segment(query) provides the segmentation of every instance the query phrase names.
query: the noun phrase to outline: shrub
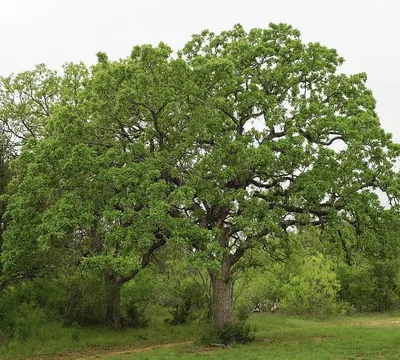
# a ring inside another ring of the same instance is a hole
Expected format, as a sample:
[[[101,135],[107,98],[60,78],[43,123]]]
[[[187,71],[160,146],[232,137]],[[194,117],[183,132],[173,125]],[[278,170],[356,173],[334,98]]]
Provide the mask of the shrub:
[[[28,303],[23,303],[16,307],[9,308],[5,305],[3,297],[2,306],[2,310],[6,312],[1,313],[0,322],[0,344],[4,345],[13,340],[24,342],[30,339],[35,338],[38,334],[37,330],[41,328],[43,324],[47,321],[45,312],[34,304]]]
[[[210,345],[224,345],[226,346],[232,344],[245,344],[254,341],[255,337],[255,328],[243,322],[237,322],[230,324],[228,324],[217,330],[213,330],[204,335],[201,340],[203,344]]]
[[[181,283],[177,283],[172,286],[167,304],[172,308],[169,312],[172,316],[172,318],[164,320],[172,325],[176,325],[185,323],[195,318],[196,318],[195,311],[204,307],[205,305],[204,295],[198,285],[192,279],[184,279]]]
[[[235,283],[235,314],[240,321],[245,321],[252,312],[272,312],[279,298],[281,289],[281,282],[279,277],[281,277],[283,272],[281,264],[273,264],[268,270],[264,269],[258,270],[251,269],[246,271],[245,276]]]
[[[400,305],[400,285],[399,260],[376,260],[371,263],[365,261],[355,265],[351,266],[344,265],[339,268],[338,276],[342,285],[341,289],[339,293],[341,299],[349,303],[354,307],[356,311],[385,311],[399,309]]]
[[[305,257],[298,265],[296,273],[290,273],[288,283],[283,286],[280,308],[289,313],[316,315],[328,315],[338,312],[340,308],[337,302],[337,294],[340,289],[340,284],[333,269],[330,261],[321,254]]]
[[[58,305],[58,311],[61,316],[62,320],[65,325],[95,325],[104,324],[105,320],[105,308],[104,285],[101,279],[96,276],[85,275],[85,276],[76,275],[64,281],[62,285],[66,294],[63,300]]]
[[[150,319],[146,316],[144,312],[145,308],[139,308],[136,304],[132,303],[128,304],[125,304],[121,317],[122,326],[125,327],[138,328],[142,328],[147,327]]]
[[[45,313],[42,309],[38,308],[34,305],[30,304],[21,304],[18,308],[18,314],[15,318],[14,323],[13,335],[16,340],[24,342],[31,338],[35,338],[37,334],[37,330],[46,322],[46,318]]]
[[[243,321],[247,320],[250,315],[254,310],[255,308],[254,304],[250,301],[245,301],[248,299],[244,299],[246,300],[240,302],[236,307],[235,312],[236,316],[239,321]]]
[[[169,310],[169,312],[172,316],[172,318],[170,319],[165,319],[165,323],[166,322],[172,325],[177,325],[186,323],[191,315],[191,310],[192,305],[190,299],[186,299],[185,301],[178,303],[174,306],[172,310]]]
[[[124,327],[142,328],[147,326],[149,322],[149,319],[146,315],[146,308],[154,301],[156,284],[159,281],[153,269],[148,268],[142,271],[133,279],[124,285],[121,290],[121,319]]]
[[[0,344],[6,344],[12,340],[25,341],[38,335],[37,330],[47,321],[47,317],[45,311],[39,307],[34,298],[32,290],[32,283],[21,283],[0,293]]]

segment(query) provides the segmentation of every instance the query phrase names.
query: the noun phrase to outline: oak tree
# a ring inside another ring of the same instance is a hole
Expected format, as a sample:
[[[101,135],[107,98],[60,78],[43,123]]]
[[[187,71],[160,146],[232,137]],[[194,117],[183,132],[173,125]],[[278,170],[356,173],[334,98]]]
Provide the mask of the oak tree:
[[[183,177],[181,188],[188,194],[181,208],[193,224],[207,232],[203,238],[190,243],[200,254],[206,254],[213,290],[213,313],[214,325],[219,328],[233,321],[232,300],[232,284],[235,267],[246,252],[260,241],[267,251],[273,239],[280,238],[284,241],[286,233],[305,225],[313,225],[321,227],[335,226],[343,220],[357,227],[384,208],[375,190],[380,189],[394,201],[399,194],[393,165],[399,154],[399,147],[392,143],[391,136],[381,128],[372,93],[366,86],[366,74],[348,75],[338,72],[344,60],[335,51],[317,43],[303,44],[299,32],[290,26],[272,24],[266,29],[253,29],[247,32],[239,24],[229,31],[217,34],[207,31],[193,37],[183,50],[180,56],[190,65],[193,87],[189,90],[193,107],[189,116],[196,126],[192,137],[187,136],[193,143],[187,145],[188,159],[180,169]]]
[[[29,138],[14,165],[16,176],[12,185],[8,209],[10,225],[6,235],[6,243],[3,261],[6,271],[11,274],[24,269],[27,273],[57,267],[59,261],[70,255],[66,261],[76,260],[69,265],[78,265],[97,272],[103,277],[106,290],[106,322],[113,327],[120,327],[120,288],[150,263],[153,252],[164,245],[174,226],[174,222],[167,199],[170,188],[161,175],[164,156],[169,155],[168,150],[158,155],[164,147],[163,136],[159,129],[160,109],[168,99],[166,92],[168,78],[177,79],[168,74],[174,71],[168,61],[171,50],[163,44],[158,48],[138,47],[133,50],[131,57],[121,62],[109,62],[104,54],[98,53],[99,63],[90,71],[82,65],[68,66],[61,80],[60,97],[44,127],[41,136]],[[162,78],[166,86],[160,87],[156,76]]]

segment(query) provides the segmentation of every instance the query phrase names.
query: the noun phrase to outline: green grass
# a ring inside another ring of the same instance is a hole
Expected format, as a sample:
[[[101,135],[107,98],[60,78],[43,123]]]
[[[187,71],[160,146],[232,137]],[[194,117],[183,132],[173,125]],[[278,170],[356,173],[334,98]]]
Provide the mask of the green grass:
[[[75,359],[98,355],[102,359],[122,360],[217,359],[225,360],[291,359],[400,359],[400,319],[399,314],[376,314],[367,316],[337,317],[325,320],[306,319],[276,315],[272,316],[254,315],[249,321],[257,327],[257,340],[249,345],[233,346],[228,349],[208,348],[195,344],[175,345],[171,344],[168,348],[157,347],[156,344],[176,343],[196,339],[200,327],[196,323],[184,326],[170,326],[160,321],[154,321],[147,329],[132,329],[115,332],[93,328],[72,329],[58,327],[54,325],[42,329],[36,338],[23,343],[12,343],[6,348],[0,349],[0,359]],[[135,353],[112,355],[112,353],[133,351],[136,347]]]
[[[390,321],[400,321],[400,318],[394,315],[372,315],[368,316],[346,318],[344,317],[327,320],[311,320],[277,316],[254,316],[250,321],[258,327],[257,336],[258,340],[251,345],[235,346],[228,349],[214,349],[198,348],[191,346],[182,346],[166,349],[157,349],[140,353],[105,357],[114,360],[126,360],[133,359],[137,360],[198,359],[219,359],[233,360],[244,359],[248,360],[275,359],[314,359],[318,360],[329,359],[400,359],[400,323],[390,323]]]
[[[165,323],[164,319],[168,317],[168,312],[161,308],[157,308],[149,313],[151,320],[148,327],[141,329],[126,329],[118,331],[95,327],[63,327],[57,323],[44,324],[34,332],[34,336],[26,340],[13,341],[6,346],[0,347],[0,360],[44,359],[52,359],[63,356],[64,359],[74,358],[75,354],[93,354],[105,352],[115,348],[122,349],[129,347],[139,347],[172,342],[180,342],[195,339],[201,327],[199,324],[194,322],[188,325],[175,326],[171,326]],[[70,352],[71,357],[67,356]]]

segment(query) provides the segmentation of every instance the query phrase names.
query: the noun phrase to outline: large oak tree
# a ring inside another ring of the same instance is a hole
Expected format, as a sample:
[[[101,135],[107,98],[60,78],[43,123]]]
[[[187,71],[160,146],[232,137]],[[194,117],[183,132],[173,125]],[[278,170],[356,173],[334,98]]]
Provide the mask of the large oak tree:
[[[281,237],[284,242],[286,232],[308,224],[322,227],[338,225],[343,219],[358,228],[372,216],[376,217],[383,208],[375,190],[386,192],[393,201],[399,193],[392,166],[398,155],[398,146],[392,143],[391,136],[382,130],[375,109],[375,101],[371,92],[366,87],[366,74],[346,75],[337,71],[344,61],[335,51],[317,43],[303,44],[298,31],[289,26],[280,24],[247,32],[240,26],[217,35],[208,31],[195,35],[185,47],[181,55],[187,62],[192,72],[191,100],[194,104],[190,116],[196,127],[192,146],[187,145],[189,156],[181,170],[184,175],[183,187],[190,196],[182,209],[195,226],[208,230],[208,235],[192,245],[200,253],[206,253],[210,261],[209,271],[213,288],[214,323],[217,328],[232,321],[232,285],[235,266],[248,249],[261,242],[267,250],[272,238]]]

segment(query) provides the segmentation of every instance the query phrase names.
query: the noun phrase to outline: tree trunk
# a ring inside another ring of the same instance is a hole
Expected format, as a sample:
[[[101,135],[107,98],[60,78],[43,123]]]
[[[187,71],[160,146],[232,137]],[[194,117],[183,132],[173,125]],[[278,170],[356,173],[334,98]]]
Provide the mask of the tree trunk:
[[[213,324],[215,329],[219,329],[223,327],[228,324],[230,324],[234,321],[233,310],[233,283],[231,275],[231,267],[228,261],[224,260],[219,274],[212,271],[209,272],[211,280],[212,288],[212,314]]]
[[[120,301],[120,295],[121,291],[122,283],[118,281],[117,277],[111,274],[105,274],[106,298],[106,322],[108,326],[112,328],[117,329],[121,327]]]

